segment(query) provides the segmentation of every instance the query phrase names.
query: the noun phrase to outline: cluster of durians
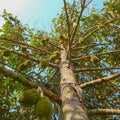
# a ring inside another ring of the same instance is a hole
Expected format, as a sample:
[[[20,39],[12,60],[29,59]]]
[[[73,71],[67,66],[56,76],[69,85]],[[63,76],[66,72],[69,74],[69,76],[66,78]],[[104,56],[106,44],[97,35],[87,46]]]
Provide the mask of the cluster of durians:
[[[24,107],[30,107],[34,106],[35,107],[34,112],[36,116],[39,120],[49,120],[51,119],[52,111],[52,104],[48,97],[44,96],[41,96],[37,89],[29,89],[31,90],[26,90],[22,92],[19,98],[19,100],[20,104]]]

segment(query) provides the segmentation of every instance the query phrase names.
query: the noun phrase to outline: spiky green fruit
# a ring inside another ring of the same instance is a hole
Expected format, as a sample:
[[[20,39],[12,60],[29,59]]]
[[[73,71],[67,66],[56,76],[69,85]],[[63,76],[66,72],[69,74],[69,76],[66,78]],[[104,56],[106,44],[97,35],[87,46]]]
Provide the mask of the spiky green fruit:
[[[64,35],[60,35],[60,40],[67,41],[68,40],[67,37],[63,36]]]
[[[5,49],[2,53],[2,55],[7,56],[11,55],[10,54],[10,50],[9,49]]]
[[[94,63],[100,62],[99,61],[100,59],[95,55],[91,55],[90,61]]]
[[[49,59],[51,60],[49,61],[55,61],[56,57],[57,58],[56,54],[52,54]]]
[[[59,58],[58,60],[57,58],[55,61],[56,64],[59,64],[60,62]]]
[[[31,60],[26,60],[24,63],[25,66],[31,66],[32,63]]]
[[[55,55],[57,56],[55,57],[59,57],[60,56],[60,52],[59,51],[55,51],[54,54]]]
[[[18,69],[21,71],[24,70],[32,65],[32,62],[29,60],[27,60],[25,61],[19,65]]]
[[[36,118],[37,116],[39,120],[51,120],[52,110],[52,104],[48,97],[44,96],[42,97],[41,97],[36,105],[35,110],[35,112]]]
[[[79,43],[82,43],[84,40],[84,38],[80,37],[79,39]]]
[[[49,65],[49,61],[46,59],[42,59],[39,64],[40,67],[44,69],[45,68]]]
[[[48,44],[49,38],[47,37],[43,37],[42,44],[43,48],[44,47]]]
[[[22,106],[26,107],[30,107],[36,104],[37,104],[38,101],[40,97],[39,91],[38,93],[37,89],[29,89],[31,90],[26,90],[22,92],[19,98],[19,101]]]
[[[23,52],[26,52],[27,48],[27,46],[23,46],[21,47]]]
[[[49,38],[48,37],[44,37],[44,39],[43,40],[47,42],[49,41]]]
[[[18,70],[22,71],[25,70],[26,67],[24,63],[21,63],[18,68]]]

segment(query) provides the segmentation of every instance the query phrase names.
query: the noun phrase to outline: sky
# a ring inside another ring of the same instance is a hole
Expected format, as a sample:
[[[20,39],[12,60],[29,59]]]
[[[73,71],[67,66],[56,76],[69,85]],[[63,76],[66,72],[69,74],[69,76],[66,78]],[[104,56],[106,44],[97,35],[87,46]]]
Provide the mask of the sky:
[[[5,8],[7,11],[7,12],[11,13],[15,16],[16,16],[21,20],[23,24],[27,24],[32,28],[37,29],[41,29],[47,31],[49,31],[52,24],[51,20],[56,17],[59,12],[60,14],[61,9],[63,6],[63,0],[0,0],[0,16]],[[93,4],[97,4],[96,5],[97,8],[101,8],[104,0],[93,0]],[[2,26],[3,22],[3,21],[0,17],[0,26]],[[97,1],[97,3],[94,2]],[[72,0],[67,0],[70,1]]]

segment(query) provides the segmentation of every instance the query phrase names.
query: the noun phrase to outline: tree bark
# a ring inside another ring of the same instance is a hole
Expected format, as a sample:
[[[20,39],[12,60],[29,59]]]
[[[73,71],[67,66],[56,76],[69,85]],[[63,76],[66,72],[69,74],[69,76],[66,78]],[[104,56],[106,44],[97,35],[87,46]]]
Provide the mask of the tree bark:
[[[67,55],[66,51],[62,46],[61,55],[61,69],[60,67],[61,75],[61,81],[60,83],[61,87],[61,91],[62,107],[61,105],[64,117],[64,120],[89,120],[87,114],[87,112],[83,103],[82,98],[82,90],[76,83],[76,79],[74,75],[74,73],[72,69],[72,68],[67,67],[69,66],[69,61],[67,59]]]

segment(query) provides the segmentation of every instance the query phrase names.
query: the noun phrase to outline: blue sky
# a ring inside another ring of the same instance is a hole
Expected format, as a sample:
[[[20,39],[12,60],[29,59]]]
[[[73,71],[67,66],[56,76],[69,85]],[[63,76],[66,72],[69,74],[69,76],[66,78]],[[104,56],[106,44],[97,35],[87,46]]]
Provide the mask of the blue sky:
[[[61,8],[63,5],[63,0],[0,0],[0,14],[2,13],[4,9],[6,9],[8,13],[9,12],[16,16],[21,20],[23,24],[28,24],[31,28],[38,29],[42,29],[46,31],[48,31],[50,30],[50,26],[53,24],[51,22],[52,18],[53,18],[57,16],[57,13],[60,13],[61,9]],[[104,0],[93,0],[93,4],[95,4],[97,8],[101,8],[102,6],[103,1],[106,1]],[[3,21],[0,17],[0,27],[3,23]],[[70,0],[69,0],[67,1],[72,1]]]

